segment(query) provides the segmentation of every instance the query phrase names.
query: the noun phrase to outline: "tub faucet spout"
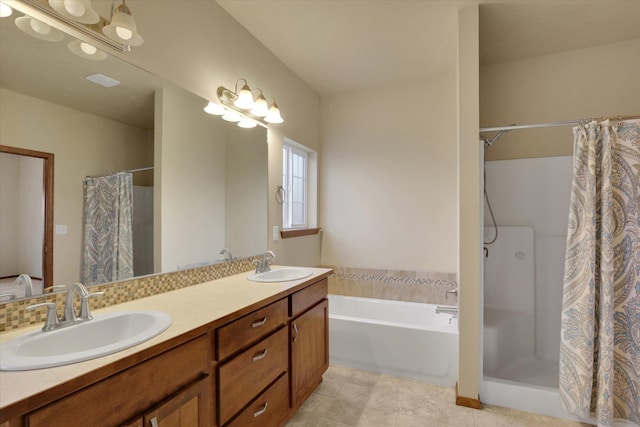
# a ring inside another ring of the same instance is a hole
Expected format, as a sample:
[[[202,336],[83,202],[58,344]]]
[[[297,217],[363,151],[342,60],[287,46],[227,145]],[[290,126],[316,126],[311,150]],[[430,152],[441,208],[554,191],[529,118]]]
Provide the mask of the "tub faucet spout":
[[[451,294],[457,296],[458,294],[457,288],[456,288],[446,291],[445,295],[445,299],[448,299],[449,294]]]

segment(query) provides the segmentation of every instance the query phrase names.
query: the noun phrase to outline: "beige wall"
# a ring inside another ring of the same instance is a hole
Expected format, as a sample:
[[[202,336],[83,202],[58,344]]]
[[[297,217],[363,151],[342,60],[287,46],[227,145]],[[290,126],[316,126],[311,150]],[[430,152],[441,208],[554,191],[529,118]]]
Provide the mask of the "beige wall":
[[[458,183],[459,190],[458,209],[459,267],[459,349],[458,396],[478,400],[480,355],[479,351],[482,320],[480,315],[481,263],[481,231],[482,227],[481,216],[481,146],[477,134],[479,123],[479,101],[478,97],[479,77],[479,16],[478,5],[460,9],[458,25]]]
[[[6,90],[0,88],[0,144],[53,153],[55,169],[54,184],[54,224],[67,225],[68,232],[64,235],[54,235],[54,283],[59,284],[80,281],[83,206],[82,201],[83,196],[82,179],[88,175],[100,175],[122,170],[146,166],[148,131],[133,127]]]
[[[131,5],[137,24],[145,39],[144,45],[127,54],[117,55],[206,99],[214,99],[217,88],[221,85],[232,88],[238,78],[246,78],[251,86],[261,88],[265,94],[276,98],[285,122],[277,125],[271,125],[268,133],[269,171],[269,210],[269,224],[268,231],[269,247],[277,253],[277,263],[292,264],[318,265],[320,261],[320,236],[315,236],[274,241],[270,240],[273,225],[281,226],[281,214],[274,197],[275,186],[282,183],[282,137],[287,136],[317,151],[320,147],[319,114],[319,96],[219,6],[213,1],[189,0],[180,2],[182,7],[175,7],[175,1],[154,0]]]
[[[423,81],[324,97],[322,101],[322,161],[320,169],[320,222],[324,228],[322,259],[324,265],[420,271],[455,272],[456,268],[456,96],[455,71]]]
[[[160,201],[160,209],[154,211],[154,218],[161,218],[160,265],[154,265],[155,270],[164,272],[173,271],[180,266],[213,260],[224,245],[225,233],[225,162],[226,152],[225,123],[204,113],[193,95],[181,90],[167,88],[156,95],[156,102],[161,104],[160,114],[156,114],[156,135],[155,150],[160,159],[156,158],[154,200]]]
[[[640,114],[640,80],[637,75],[640,68],[640,39],[532,58],[481,67],[480,91],[481,127],[488,127],[512,124],[525,124],[577,120],[593,117]],[[488,152],[488,160],[502,159],[572,155],[573,145],[572,126],[512,131],[502,135],[498,141]]]
[[[0,156],[0,255],[0,277],[4,277],[17,274],[20,267],[19,262],[19,248],[17,244],[19,240],[19,228],[15,225],[19,223],[19,188],[15,185],[16,179],[20,172],[20,166],[19,157],[9,154],[2,153]]]

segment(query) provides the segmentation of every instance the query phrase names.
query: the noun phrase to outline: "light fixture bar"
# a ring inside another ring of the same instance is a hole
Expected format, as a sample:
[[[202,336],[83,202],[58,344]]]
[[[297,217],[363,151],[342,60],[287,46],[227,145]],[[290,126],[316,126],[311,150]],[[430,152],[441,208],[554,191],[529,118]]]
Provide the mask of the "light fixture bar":
[[[42,21],[78,39],[91,42],[98,42],[109,47],[119,52],[125,53],[131,51],[131,46],[119,43],[102,34],[102,29],[108,22],[105,18],[101,17],[99,22],[95,24],[81,24],[70,19],[58,13],[48,4],[47,0],[3,0],[3,3],[7,4],[13,9]]]
[[[234,105],[234,101],[237,99],[237,95],[232,91],[222,86],[220,86],[217,91],[217,96],[219,101],[227,110],[231,110],[237,113],[242,117],[249,119],[255,122],[262,127],[267,128],[268,124],[260,117],[256,116],[252,114],[248,111],[244,109],[239,108]]]

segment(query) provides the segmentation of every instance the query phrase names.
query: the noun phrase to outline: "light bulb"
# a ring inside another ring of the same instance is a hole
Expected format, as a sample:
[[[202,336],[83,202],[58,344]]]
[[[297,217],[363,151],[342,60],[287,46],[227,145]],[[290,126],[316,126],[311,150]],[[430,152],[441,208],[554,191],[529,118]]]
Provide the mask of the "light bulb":
[[[207,105],[206,107],[205,105],[204,111],[208,113],[208,114],[217,115],[222,115],[227,111],[224,107],[219,104],[209,101]]]
[[[128,40],[132,38],[133,34],[133,32],[129,29],[123,27],[117,26],[115,29],[115,31],[118,36],[119,37],[124,40]]]
[[[222,114],[222,119],[226,121],[233,122],[238,122],[242,119],[241,118],[239,114],[233,111],[227,110],[223,116]]]
[[[97,52],[97,48],[87,43],[83,42],[81,42],[80,45],[81,50],[85,53],[89,55],[92,55],[96,53]]]
[[[283,121],[282,117],[281,117],[279,109],[275,103],[273,104],[269,110],[269,114],[266,116],[264,120],[269,123],[282,123]]]
[[[2,18],[10,16],[12,13],[12,8],[2,2],[0,2],[0,18]]]
[[[234,105],[239,108],[249,110],[253,108],[255,103],[252,96],[251,89],[245,84],[239,93],[237,98],[234,102]]]
[[[67,12],[71,15],[76,17],[80,17],[84,15],[86,11],[84,4],[82,2],[75,0],[64,0],[64,7]]]
[[[51,27],[47,24],[36,19],[32,18],[31,17],[30,24],[31,28],[37,33],[42,35],[46,35],[50,33],[51,31]]]
[[[268,115],[269,109],[268,104],[264,96],[260,95],[256,101],[255,100],[255,105],[253,109],[251,110],[251,114],[258,117],[264,117]]]
[[[257,126],[257,124],[254,120],[246,119],[248,118],[244,118],[240,120],[237,125],[242,128],[253,128]]]

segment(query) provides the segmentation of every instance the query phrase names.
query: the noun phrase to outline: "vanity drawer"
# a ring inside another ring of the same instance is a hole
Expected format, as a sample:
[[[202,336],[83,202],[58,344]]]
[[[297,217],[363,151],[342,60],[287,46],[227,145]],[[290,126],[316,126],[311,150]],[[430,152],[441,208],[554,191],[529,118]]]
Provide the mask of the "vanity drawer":
[[[328,291],[328,279],[326,278],[291,295],[290,317],[295,317],[306,310],[327,297]]]
[[[253,312],[238,319],[226,325],[216,329],[216,360],[222,360],[241,349],[265,336],[279,327],[285,324],[287,320],[287,300],[285,298]]]
[[[283,419],[287,416],[289,408],[289,378],[288,374],[284,374],[271,386],[263,393],[259,396],[226,427],[276,427],[281,425]]]
[[[223,425],[235,414],[260,393],[271,383],[283,373],[287,371],[288,365],[288,329],[283,327],[276,332],[245,351],[239,354],[219,367],[218,374],[219,406],[218,404],[219,425]]]

